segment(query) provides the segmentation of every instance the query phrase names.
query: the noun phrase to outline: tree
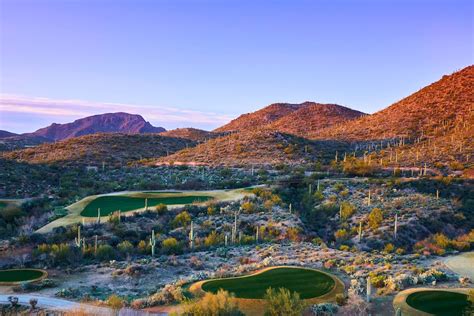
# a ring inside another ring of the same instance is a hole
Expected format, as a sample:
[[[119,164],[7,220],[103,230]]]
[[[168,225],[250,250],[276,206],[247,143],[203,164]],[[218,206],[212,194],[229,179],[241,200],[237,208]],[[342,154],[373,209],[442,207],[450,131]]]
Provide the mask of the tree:
[[[374,208],[369,215],[369,225],[372,229],[376,229],[379,227],[383,220],[383,213],[381,209],[379,208]]]
[[[221,289],[215,294],[207,292],[202,299],[194,302],[189,302],[185,305],[183,313],[180,315],[189,316],[245,316],[238,308],[235,298],[226,291]]]
[[[280,288],[277,290],[271,289],[273,288],[268,288],[266,292],[265,298],[267,302],[267,309],[265,313],[266,316],[300,316],[306,307],[305,303],[301,300],[299,294],[295,292],[292,293],[288,290],[284,288]]]

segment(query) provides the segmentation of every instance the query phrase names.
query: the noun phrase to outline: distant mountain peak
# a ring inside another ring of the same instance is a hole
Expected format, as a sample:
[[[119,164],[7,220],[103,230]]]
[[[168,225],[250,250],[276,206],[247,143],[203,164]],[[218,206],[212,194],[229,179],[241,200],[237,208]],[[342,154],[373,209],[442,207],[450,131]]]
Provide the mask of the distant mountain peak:
[[[31,135],[44,137],[53,141],[66,139],[74,137],[98,133],[124,133],[133,134],[154,133],[158,133],[166,131],[163,127],[154,127],[140,115],[121,112],[116,113],[108,113],[95,115],[75,120],[71,123],[62,124],[54,123],[47,127],[38,130],[30,134]]]

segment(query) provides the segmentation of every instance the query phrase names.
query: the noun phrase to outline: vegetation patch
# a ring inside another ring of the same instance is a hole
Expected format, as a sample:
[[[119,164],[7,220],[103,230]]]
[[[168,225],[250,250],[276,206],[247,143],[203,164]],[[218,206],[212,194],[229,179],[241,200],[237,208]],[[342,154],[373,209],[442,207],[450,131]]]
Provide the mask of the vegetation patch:
[[[146,199],[143,197],[113,196],[102,196],[95,199],[88,204],[81,213],[81,216],[88,217],[96,217],[98,214],[98,209],[100,208],[100,216],[106,216],[118,210],[124,212],[144,208]],[[211,199],[214,197],[201,195],[190,195],[186,196],[181,196],[159,197],[147,198],[147,204],[149,208],[159,204],[172,205],[182,205],[196,203],[201,203]]]
[[[202,289],[208,292],[217,293],[220,288],[234,294],[236,298],[259,299],[265,298],[266,291],[269,287],[276,289],[281,288],[285,288],[292,292],[297,292],[303,300],[318,297],[328,293],[335,287],[335,281],[330,275],[316,270],[308,269],[284,267],[279,267],[248,276],[222,279],[212,280],[206,282],[202,285]]]
[[[458,293],[447,291],[420,291],[411,294],[407,297],[406,301],[408,305],[418,310],[435,315],[449,315],[456,316],[467,315],[467,310],[470,306],[470,303],[466,294]]]
[[[8,270],[0,270],[0,284],[13,284],[22,282],[35,281],[39,280],[47,276],[46,272],[42,270],[32,269],[10,269]]]

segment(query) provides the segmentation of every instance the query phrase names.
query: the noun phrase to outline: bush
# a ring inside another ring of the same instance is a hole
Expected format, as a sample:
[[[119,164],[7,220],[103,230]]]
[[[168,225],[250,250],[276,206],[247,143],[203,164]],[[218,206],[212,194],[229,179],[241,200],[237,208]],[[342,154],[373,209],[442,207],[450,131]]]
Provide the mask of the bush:
[[[163,240],[162,245],[163,251],[169,254],[170,253],[175,253],[180,252],[181,248],[181,247],[176,239],[172,237]]]
[[[168,209],[166,205],[164,204],[158,204],[157,206],[156,204],[155,210],[159,215],[163,215],[167,213]]]
[[[189,302],[185,305],[183,313],[180,315],[189,316],[241,316],[245,315],[238,309],[238,306],[233,296],[231,296],[228,292],[221,289],[217,294],[206,293],[203,298],[197,301],[193,302]]]
[[[295,292],[292,293],[288,290],[283,288],[279,288],[279,290],[275,290],[269,287],[266,292],[265,298],[267,302],[267,309],[265,313],[266,316],[298,316],[302,315],[302,313],[306,306],[304,302],[300,298],[299,294]]]
[[[121,298],[118,296],[114,294],[110,295],[107,300],[107,305],[113,309],[116,310],[118,310],[125,306],[125,301]]]
[[[382,210],[378,208],[374,208],[369,215],[369,225],[372,229],[376,229],[379,227],[383,220],[383,215]]]
[[[102,245],[98,246],[97,251],[96,258],[102,261],[103,261],[115,259],[115,251],[113,247],[107,244],[106,245]]]
[[[174,219],[172,223],[174,227],[184,227],[191,223],[191,217],[187,211],[182,211],[184,212],[179,213]]]

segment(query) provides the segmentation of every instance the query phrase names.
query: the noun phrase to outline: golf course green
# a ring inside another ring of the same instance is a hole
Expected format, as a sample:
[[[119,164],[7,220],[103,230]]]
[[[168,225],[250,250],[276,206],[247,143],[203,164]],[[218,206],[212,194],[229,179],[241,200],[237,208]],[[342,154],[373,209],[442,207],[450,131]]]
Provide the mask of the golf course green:
[[[33,269],[10,269],[8,270],[0,270],[0,284],[17,283],[21,282],[34,281],[42,278],[46,276],[46,272],[41,270]]]
[[[427,290],[413,293],[407,296],[406,302],[408,305],[416,309],[433,315],[445,316],[457,316],[468,315],[467,310],[471,304],[468,300],[468,296],[465,294],[447,291],[431,291]]]
[[[218,279],[207,281],[202,284],[202,290],[209,292],[216,293],[220,288],[234,294],[237,298],[256,299],[263,299],[266,291],[269,287],[276,289],[281,288],[285,288],[293,292],[297,292],[303,300],[318,297],[332,291],[335,286],[335,281],[331,276],[322,272],[316,270],[310,269],[283,267],[278,267],[248,276],[230,278]]]
[[[93,200],[87,204],[80,214],[81,216],[88,217],[96,217],[98,214],[98,209],[100,208],[100,216],[106,216],[118,210],[125,212],[139,209],[145,207],[145,197],[137,197],[114,195],[108,195],[106,196],[101,196]],[[152,207],[159,204],[172,205],[178,205],[191,204],[197,202],[204,202],[214,198],[210,196],[198,195],[180,195],[178,196],[148,197],[148,207]]]

